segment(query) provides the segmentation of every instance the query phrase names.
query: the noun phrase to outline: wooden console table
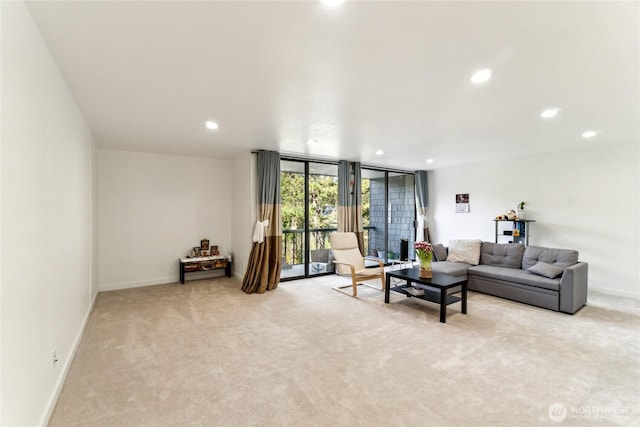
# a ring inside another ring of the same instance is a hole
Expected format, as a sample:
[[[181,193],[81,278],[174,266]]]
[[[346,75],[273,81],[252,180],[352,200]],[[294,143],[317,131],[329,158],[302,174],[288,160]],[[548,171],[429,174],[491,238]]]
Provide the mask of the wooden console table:
[[[211,271],[224,268],[227,277],[231,277],[232,256],[227,254],[228,255],[219,255],[204,257],[180,258],[179,261],[180,283],[185,284],[185,273],[196,272]]]

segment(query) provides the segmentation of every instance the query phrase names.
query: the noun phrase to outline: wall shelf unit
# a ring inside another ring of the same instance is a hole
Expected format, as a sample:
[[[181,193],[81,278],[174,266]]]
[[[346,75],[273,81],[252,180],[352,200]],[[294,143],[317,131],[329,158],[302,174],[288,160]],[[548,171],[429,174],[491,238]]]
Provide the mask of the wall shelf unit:
[[[495,243],[519,243],[529,246],[530,224],[536,222],[535,220],[500,220],[494,219],[495,227]],[[513,226],[510,229],[504,225],[509,223]]]

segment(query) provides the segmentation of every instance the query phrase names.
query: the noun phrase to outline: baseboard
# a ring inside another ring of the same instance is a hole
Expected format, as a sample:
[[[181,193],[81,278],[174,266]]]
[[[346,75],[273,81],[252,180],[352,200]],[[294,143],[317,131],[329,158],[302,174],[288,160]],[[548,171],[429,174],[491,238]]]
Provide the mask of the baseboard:
[[[69,371],[77,352],[80,343],[83,337],[91,315],[93,311],[98,292],[96,292],[87,311],[81,327],[75,339],[68,357],[67,357],[61,373],[59,377],[52,394],[47,405],[46,410],[39,424],[41,426],[47,426],[49,422],[54,410],[67,377]]]
[[[105,284],[100,284],[98,287],[98,292],[102,292],[150,286],[177,283],[179,282],[179,276],[169,277],[140,281]],[[207,278],[224,277],[224,270],[218,268],[218,270],[191,272],[186,276],[186,281],[193,280],[203,279]]]
[[[162,278],[149,280],[129,282],[114,283],[108,284],[100,284],[98,288],[98,292],[103,292],[117,290],[134,288],[157,285],[165,284],[174,283],[178,282],[178,277],[168,277]]]
[[[615,290],[604,288],[589,286],[589,291],[594,291],[599,293],[627,298],[629,299],[640,300],[640,294],[624,291]]]

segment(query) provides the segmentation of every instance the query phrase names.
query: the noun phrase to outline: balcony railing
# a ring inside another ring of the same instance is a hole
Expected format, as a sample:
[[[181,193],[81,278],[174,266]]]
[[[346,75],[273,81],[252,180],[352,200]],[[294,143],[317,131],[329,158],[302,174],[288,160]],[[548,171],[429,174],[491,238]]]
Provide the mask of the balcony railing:
[[[283,259],[285,265],[296,265],[304,263],[304,229],[283,229]],[[313,250],[329,248],[329,234],[337,230],[337,228],[314,228],[309,230],[310,234],[310,246],[309,251]],[[366,226],[363,234],[364,245],[368,254],[370,253],[369,246],[371,230],[375,231],[376,227]]]

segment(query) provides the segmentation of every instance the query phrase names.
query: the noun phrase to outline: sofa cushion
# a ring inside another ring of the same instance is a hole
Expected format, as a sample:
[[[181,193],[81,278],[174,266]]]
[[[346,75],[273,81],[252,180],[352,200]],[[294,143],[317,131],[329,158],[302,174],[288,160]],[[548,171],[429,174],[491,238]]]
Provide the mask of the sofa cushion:
[[[522,259],[525,248],[524,245],[516,243],[510,243],[502,244],[490,242],[482,242],[480,260],[480,264],[499,266],[520,269],[522,264]]]
[[[533,246],[529,246],[525,248],[522,261],[522,270],[526,270],[541,261],[553,265],[564,268],[568,267],[577,263],[579,253],[575,250],[548,248]]]
[[[473,265],[478,265],[480,260],[481,240],[450,240],[447,261],[456,262],[461,262]]]
[[[447,251],[443,244],[434,244],[436,245],[432,245],[435,258],[436,261],[445,261],[447,258]]]
[[[560,278],[551,279],[533,274],[523,270],[504,267],[485,265],[471,266],[468,271],[469,276],[473,275],[478,276],[485,277],[506,282],[510,282],[547,289],[555,291],[559,291],[560,282]]]
[[[543,262],[538,262],[537,264],[527,269],[528,272],[549,278],[555,278],[560,276],[565,270],[561,267]]]
[[[441,261],[437,262],[432,262],[432,270],[433,272],[446,274],[452,276],[463,276],[467,274],[468,268],[472,266],[466,263],[445,261]]]

